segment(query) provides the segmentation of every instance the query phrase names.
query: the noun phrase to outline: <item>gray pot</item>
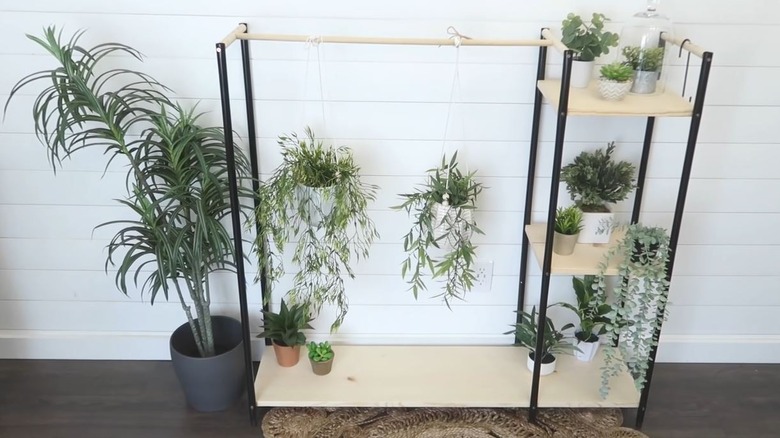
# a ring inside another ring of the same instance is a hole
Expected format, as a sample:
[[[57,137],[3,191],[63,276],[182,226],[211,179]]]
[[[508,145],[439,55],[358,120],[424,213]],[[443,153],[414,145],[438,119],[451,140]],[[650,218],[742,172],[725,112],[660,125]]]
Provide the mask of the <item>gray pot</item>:
[[[232,406],[241,396],[245,388],[245,375],[242,337],[240,322],[232,318],[223,316],[212,316],[213,331],[217,356],[203,358],[199,356],[192,332],[188,323],[182,325],[174,331],[170,338],[170,352],[175,372],[184,391],[188,404],[197,411],[208,412],[225,410]]]
[[[658,76],[658,72],[652,71],[635,71],[634,74],[633,84],[631,88],[631,92],[637,94],[650,94],[655,93]]]
[[[576,245],[578,240],[579,234],[569,235],[562,234],[554,231],[553,252],[559,255],[567,256],[572,254]]]

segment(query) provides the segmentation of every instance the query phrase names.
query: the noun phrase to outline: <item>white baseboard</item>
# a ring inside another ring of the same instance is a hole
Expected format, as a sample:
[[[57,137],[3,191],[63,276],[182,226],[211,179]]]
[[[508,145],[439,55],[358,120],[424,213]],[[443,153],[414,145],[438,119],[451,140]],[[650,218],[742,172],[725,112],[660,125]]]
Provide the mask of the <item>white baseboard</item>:
[[[169,333],[155,332],[84,332],[0,330],[0,359],[56,359],[101,360],[170,360],[168,347]],[[755,336],[726,336],[662,335],[657,362],[696,363],[780,363],[780,336],[775,335]],[[338,334],[331,336],[312,336],[311,340],[319,341],[327,339],[335,343],[389,345],[398,344],[435,345],[498,345],[511,343],[511,337],[498,335],[467,335],[463,336],[447,335],[384,335],[368,334],[354,335]],[[253,359],[260,360],[264,346],[264,339],[252,338]]]

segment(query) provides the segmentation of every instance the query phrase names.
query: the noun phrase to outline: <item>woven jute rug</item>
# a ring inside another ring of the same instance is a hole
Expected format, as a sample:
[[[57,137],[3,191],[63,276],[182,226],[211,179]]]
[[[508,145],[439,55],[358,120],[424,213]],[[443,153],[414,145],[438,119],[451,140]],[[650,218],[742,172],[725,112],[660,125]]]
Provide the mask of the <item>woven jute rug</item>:
[[[620,409],[540,409],[538,424],[529,423],[526,409],[460,409],[438,408],[273,408],[265,416],[261,425],[265,438],[625,438],[648,437],[640,432],[620,427],[623,419]]]

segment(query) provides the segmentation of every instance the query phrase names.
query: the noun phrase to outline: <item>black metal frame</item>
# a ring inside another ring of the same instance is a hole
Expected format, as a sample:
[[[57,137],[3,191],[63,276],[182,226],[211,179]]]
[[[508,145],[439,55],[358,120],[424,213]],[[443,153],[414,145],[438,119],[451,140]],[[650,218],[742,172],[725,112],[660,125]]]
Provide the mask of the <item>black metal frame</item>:
[[[571,66],[573,55],[572,50],[566,50],[563,54],[561,89],[559,96],[554,154],[552,170],[544,255],[542,265],[542,280],[538,315],[539,321],[537,331],[538,335],[536,351],[542,350],[551,273],[553,234],[560,179],[561,162],[567,119]],[[671,281],[690,176],[713,55],[711,52],[704,52],[696,95],[691,117],[691,122],[673,221],[670,236],[670,256],[667,266],[667,280]],[[535,172],[541,117],[542,94],[537,87],[535,96],[532,131],[530,143],[528,174],[524,218],[524,226],[531,224]],[[631,219],[631,223],[637,223],[639,219],[646,175],[655,121],[655,117],[648,117],[646,125]],[[518,313],[517,323],[521,321],[521,312],[524,308],[525,300],[527,268],[530,243],[525,232],[523,235],[517,307]],[[651,349],[645,384],[641,393],[635,424],[638,429],[642,427],[647,406],[657,350],[657,345]],[[538,401],[540,382],[541,361],[537,360],[534,364],[531,390],[529,416],[535,422],[539,410]],[[537,70],[537,80],[544,80],[547,49],[542,46],[539,53],[539,64]],[[653,335],[657,340],[661,331],[661,324]],[[681,51],[686,44],[681,43]]]

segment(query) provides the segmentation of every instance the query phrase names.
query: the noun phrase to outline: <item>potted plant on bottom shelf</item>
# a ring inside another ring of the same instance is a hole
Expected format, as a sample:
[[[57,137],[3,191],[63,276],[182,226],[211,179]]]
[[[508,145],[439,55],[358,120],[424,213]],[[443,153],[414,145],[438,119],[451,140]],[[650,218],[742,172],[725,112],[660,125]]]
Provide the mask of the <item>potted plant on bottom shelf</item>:
[[[586,88],[591,80],[595,58],[609,53],[609,48],[618,46],[618,35],[608,31],[604,31],[604,24],[608,20],[604,14],[593,13],[590,23],[586,23],[579,15],[571,13],[562,21],[562,43],[575,52],[574,59],[572,63],[571,86],[577,88]]]
[[[614,215],[609,211],[608,204],[615,203],[626,199],[635,186],[634,181],[635,168],[633,164],[625,161],[614,162],[612,158],[615,148],[615,142],[610,142],[605,149],[598,149],[592,152],[584,151],[577,156],[572,163],[567,164],[561,171],[561,181],[565,183],[567,190],[577,206],[583,211],[583,227],[578,239],[578,243],[608,243],[615,223]]]
[[[142,59],[139,52],[123,44],[107,43],[88,48],[79,45],[80,33],[66,41],[54,27],[48,27],[42,38],[27,36],[56,58],[58,67],[29,75],[14,86],[9,100],[28,85],[39,82],[49,83],[35,100],[33,111],[36,135],[46,145],[54,170],[79,149],[100,150],[108,161],[121,160],[126,167],[126,198],[117,201],[126,208],[127,219],[108,222],[99,226],[120,227],[108,245],[106,268],[116,267],[115,284],[125,295],[129,294],[129,281],[149,295],[151,305],[162,296],[166,299],[173,295],[180,303],[188,321],[171,334],[169,346],[173,366],[191,407],[200,411],[217,411],[229,408],[243,393],[245,371],[240,324],[236,319],[211,314],[211,274],[220,271],[234,272],[236,260],[233,239],[223,220],[232,213],[229,199],[228,160],[224,136],[220,128],[202,127],[197,114],[174,103],[163,92],[167,89],[146,74],[128,69],[109,67],[124,59]],[[247,178],[248,164],[240,149],[236,149],[237,178]],[[241,190],[238,209],[251,213],[250,192]]]
[[[576,245],[582,226],[582,212],[577,206],[572,206],[565,208],[559,207],[556,212],[554,232],[553,250],[557,255],[567,256],[572,254]]]
[[[307,345],[308,349],[308,357],[309,357],[313,373],[320,376],[329,374],[331,371],[335,354],[329,342],[325,341],[320,343],[311,342]]]
[[[307,306],[300,304],[289,306],[282,300],[279,313],[275,313],[271,311],[263,311],[263,331],[257,337],[271,339],[275,356],[279,365],[283,367],[293,367],[299,362],[301,346],[306,344],[306,337],[302,330],[313,328],[309,323],[313,320],[307,310]]]
[[[404,250],[409,255],[402,265],[402,277],[410,276],[409,283],[416,299],[418,292],[427,288],[423,276],[426,269],[430,269],[432,279],[444,279],[444,290],[440,295],[449,308],[451,299],[463,299],[465,293],[472,288],[475,278],[473,266],[476,247],[471,241],[472,233],[484,234],[477,226],[472,213],[476,206],[477,199],[483,188],[482,184],[476,181],[476,173],[472,171],[466,174],[462,173],[458,166],[457,152],[448,160],[443,156],[440,167],[428,170],[428,180],[414,193],[400,195],[405,199],[404,203],[393,208],[399,210],[404,210],[410,215],[414,214],[414,222],[412,228],[404,237]]]
[[[634,73],[632,86],[630,92],[638,94],[650,94],[655,93],[659,76],[659,71],[663,63],[664,51],[664,47],[647,48],[643,48],[636,46],[627,46],[622,49],[622,53],[626,60],[626,63],[632,67]]]
[[[572,344],[565,340],[565,336],[563,332],[574,327],[571,323],[565,325],[560,330],[556,330],[554,323],[549,317],[546,316],[542,350],[536,353],[538,334],[538,320],[535,305],[530,313],[522,312],[522,319],[520,323],[514,324],[514,329],[506,332],[503,334],[514,334],[520,346],[527,348],[529,350],[527,362],[527,368],[533,372],[534,363],[538,358],[542,362],[540,375],[543,376],[551,374],[555,371],[557,359],[555,355],[566,354],[572,354],[576,349]]]
[[[574,354],[577,359],[583,361],[591,361],[597,353],[600,338],[606,331],[606,325],[610,323],[608,316],[612,311],[612,306],[606,303],[606,297],[601,290],[595,286],[595,276],[587,275],[582,279],[573,276],[572,282],[577,302],[576,306],[563,302],[558,304],[576,313],[580,321],[580,328],[575,333],[577,351]]]
[[[632,86],[632,78],[634,73],[631,67],[625,64],[617,62],[602,66],[600,70],[599,93],[604,100],[613,101],[619,101],[623,100],[630,90]]]

